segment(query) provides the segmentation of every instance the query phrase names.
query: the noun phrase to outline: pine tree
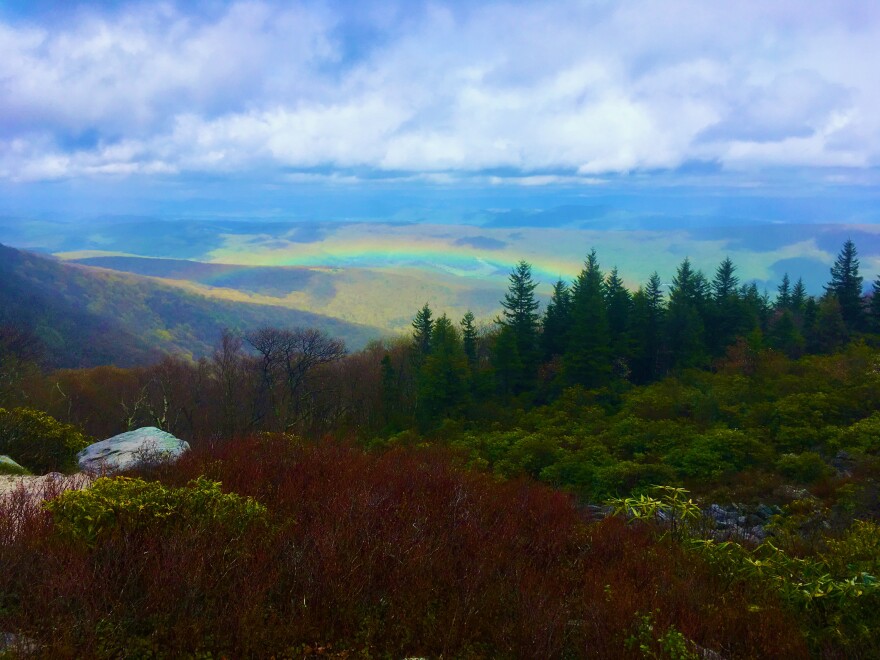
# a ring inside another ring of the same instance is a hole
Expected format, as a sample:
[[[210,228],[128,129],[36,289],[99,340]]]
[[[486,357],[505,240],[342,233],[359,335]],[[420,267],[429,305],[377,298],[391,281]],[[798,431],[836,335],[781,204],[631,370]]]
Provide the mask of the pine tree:
[[[662,283],[658,274],[654,271],[645,287],[638,290],[633,296],[629,330],[630,340],[633,347],[633,378],[636,382],[643,383],[653,380],[661,374],[660,356],[665,309],[662,288]]]
[[[459,413],[466,400],[469,389],[469,368],[460,337],[453,324],[445,314],[438,318],[434,324],[431,339],[431,348],[419,372],[418,415],[423,428],[445,417],[451,417]]]
[[[522,369],[518,379],[521,386],[525,388],[531,384],[536,374],[538,361],[538,339],[539,317],[537,311],[539,304],[533,293],[538,284],[532,280],[531,265],[521,260],[510,274],[508,291],[501,302],[503,316],[495,321],[500,325],[510,329],[516,344],[518,354]]]
[[[822,353],[833,353],[842,347],[848,339],[847,327],[842,312],[842,308],[836,296],[830,293],[823,297],[816,309],[815,320],[810,327],[808,337],[808,348],[811,352]]]
[[[475,318],[472,312],[468,310],[460,322],[463,344],[463,349],[470,365],[475,368],[477,362],[477,331],[475,325]]]
[[[792,359],[800,357],[804,348],[804,339],[797,327],[791,310],[786,308],[777,314],[768,334],[767,341],[769,347],[783,352]]]
[[[631,356],[631,348],[627,331],[632,303],[632,298],[630,293],[625,287],[615,266],[608,275],[605,284],[605,298],[608,318],[612,358],[616,360],[623,360],[628,361]]]
[[[718,267],[711,285],[712,293],[711,305],[705,316],[707,343],[712,354],[717,356],[722,355],[727,347],[734,342],[736,338],[747,333],[755,325],[744,318],[742,301],[738,288],[740,279],[735,275],[736,267],[728,256]]]
[[[607,382],[610,372],[610,342],[604,286],[604,278],[599,266],[595,250],[592,250],[588,256],[585,266],[575,281],[572,292],[572,310],[568,349],[564,356],[564,367],[566,378],[571,384],[579,384],[589,388],[595,388]]]
[[[742,334],[746,334],[757,329],[764,330],[767,326],[770,318],[771,306],[769,295],[766,291],[761,295],[755,282],[745,285],[741,288],[742,310]]]
[[[716,304],[721,303],[731,298],[736,298],[739,281],[738,277],[735,275],[736,267],[728,256],[726,257],[718,267],[712,285],[714,299]]]
[[[497,392],[503,396],[511,395],[521,390],[521,376],[523,369],[522,362],[520,358],[514,333],[510,326],[502,326],[496,336],[492,353],[492,364],[494,371]]]
[[[663,309],[663,300],[662,283],[658,273],[655,270],[650,277],[645,290],[645,294],[650,308],[658,317],[662,315]]]
[[[840,312],[848,328],[852,330],[863,329],[864,311],[862,305],[862,287],[863,279],[859,274],[859,262],[856,248],[853,242],[848,239],[845,243],[831,269],[831,280],[825,288],[827,292],[835,294],[840,306]]]
[[[803,313],[806,305],[808,297],[806,292],[806,288],[802,278],[799,278],[792,291],[791,300],[791,309],[796,313]]]
[[[417,313],[412,323],[414,329],[413,338],[413,342],[418,362],[422,360],[430,353],[433,326],[432,312],[427,302]]]
[[[561,355],[566,351],[568,332],[571,321],[571,294],[569,286],[560,278],[554,285],[551,299],[546,308],[542,324],[541,344],[544,360],[549,360],[556,356]]]
[[[706,358],[704,335],[705,326],[702,313],[705,303],[708,286],[703,275],[691,267],[689,259],[685,258],[679,267],[670,287],[669,304],[666,315],[665,328],[666,342],[670,367],[677,368],[697,366],[703,363]]]
[[[775,303],[775,308],[780,311],[786,310],[790,310],[793,308],[792,301],[792,296],[790,284],[790,279],[788,273],[786,272],[783,277],[782,282],[777,289],[777,297]]]

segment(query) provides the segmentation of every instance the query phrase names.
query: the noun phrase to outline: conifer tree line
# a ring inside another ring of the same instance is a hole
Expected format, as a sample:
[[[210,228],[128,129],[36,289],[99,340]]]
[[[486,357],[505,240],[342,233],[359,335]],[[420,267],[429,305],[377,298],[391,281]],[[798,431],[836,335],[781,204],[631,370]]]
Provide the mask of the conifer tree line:
[[[880,331],[880,276],[873,284],[872,293],[865,297],[856,246],[847,239],[831,269],[823,296],[809,296],[801,277],[794,282],[786,272],[773,297],[753,283],[741,283],[735,264],[726,257],[708,278],[685,257],[666,288],[657,272],[633,292],[626,287],[616,267],[604,272],[595,249],[590,251],[578,276],[571,282],[558,279],[543,313],[536,295],[537,285],[530,264],[522,260],[510,272],[508,290],[500,302],[502,310],[492,325],[479,333],[470,311],[458,322],[435,313],[427,303],[415,314],[411,349],[415,384],[414,417],[423,426],[470,411],[475,404],[521,397],[535,401],[548,400],[567,387],[578,386],[592,390],[624,383],[645,384],[686,368],[706,368],[738,346],[745,350],[772,349],[794,359],[808,353],[832,353],[856,337]]]

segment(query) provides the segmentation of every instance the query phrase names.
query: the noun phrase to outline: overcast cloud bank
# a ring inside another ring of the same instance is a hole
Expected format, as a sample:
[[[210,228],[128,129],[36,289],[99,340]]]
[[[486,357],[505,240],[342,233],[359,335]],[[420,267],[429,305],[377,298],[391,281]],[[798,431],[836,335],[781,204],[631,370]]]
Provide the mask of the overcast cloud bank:
[[[437,4],[244,2],[195,8],[193,4],[151,3],[69,10],[61,18],[44,13],[7,13],[0,23],[0,178],[12,181],[141,174],[232,173],[265,169],[293,177],[334,175],[344,182],[356,172],[425,177],[438,183],[470,177],[527,185],[598,183],[603,175],[677,168],[696,161],[734,170],[780,167],[866,169],[880,164],[880,95],[876,67],[880,37],[880,4],[860,1],[707,3],[695,0],[636,0],[629,2],[488,3]]]

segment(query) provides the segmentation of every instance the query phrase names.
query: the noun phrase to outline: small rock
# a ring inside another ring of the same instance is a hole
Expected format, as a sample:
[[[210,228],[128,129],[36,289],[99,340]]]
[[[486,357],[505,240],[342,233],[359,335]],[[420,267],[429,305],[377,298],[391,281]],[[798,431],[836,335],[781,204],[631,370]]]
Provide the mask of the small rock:
[[[783,485],[774,490],[774,494],[778,497],[789,500],[813,499],[813,497],[808,490],[791,485]]]
[[[190,448],[188,443],[166,432],[154,427],[144,427],[139,429],[118,435],[90,445],[78,453],[77,457],[80,468],[84,471],[94,473],[119,471],[129,469],[144,463],[155,464],[175,461]]]
[[[852,471],[856,466],[856,462],[852,455],[845,451],[840,450],[831,461],[831,465],[837,472],[840,477],[848,477],[852,475]]]

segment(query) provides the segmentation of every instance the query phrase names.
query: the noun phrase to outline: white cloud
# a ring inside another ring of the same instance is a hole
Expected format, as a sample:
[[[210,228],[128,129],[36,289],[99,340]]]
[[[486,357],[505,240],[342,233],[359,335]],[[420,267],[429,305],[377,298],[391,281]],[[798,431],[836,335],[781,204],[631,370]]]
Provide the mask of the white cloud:
[[[348,15],[308,4],[243,2],[230,5],[214,16],[187,14],[187,5],[135,5],[112,14],[87,13],[61,25],[0,24],[0,177],[19,180],[79,176],[245,170],[255,167],[370,169],[430,176],[475,175],[486,169],[512,169],[523,186],[620,172],[672,168],[694,159],[714,161],[733,169],[768,166],[865,167],[880,164],[880,95],[873,62],[880,39],[880,7],[858,1],[706,3],[698,0],[636,0],[626,3],[572,2],[494,3],[460,7],[369,4]]]

